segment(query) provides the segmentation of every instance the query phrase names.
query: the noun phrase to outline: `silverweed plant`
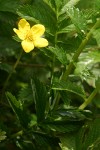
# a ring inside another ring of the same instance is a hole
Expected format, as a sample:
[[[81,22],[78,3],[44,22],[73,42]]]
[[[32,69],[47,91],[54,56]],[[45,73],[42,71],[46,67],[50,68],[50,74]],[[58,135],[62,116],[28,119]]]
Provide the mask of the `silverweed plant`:
[[[100,0],[33,0],[0,0],[0,150],[46,150],[99,150],[100,144]]]

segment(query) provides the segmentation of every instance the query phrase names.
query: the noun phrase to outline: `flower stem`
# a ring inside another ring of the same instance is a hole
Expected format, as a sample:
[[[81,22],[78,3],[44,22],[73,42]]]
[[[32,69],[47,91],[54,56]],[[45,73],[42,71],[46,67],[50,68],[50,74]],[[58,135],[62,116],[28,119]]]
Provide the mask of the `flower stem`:
[[[1,101],[2,101],[6,88],[9,80],[12,75],[12,74],[16,68],[19,62],[23,52],[23,51],[22,49],[21,53],[20,53],[18,58],[17,59],[17,60],[14,65],[12,70],[8,76],[4,84],[4,86],[2,92]]]
[[[62,80],[66,80],[73,69],[74,65],[72,64],[77,61],[80,54],[83,50],[87,43],[91,37],[92,34],[96,28],[100,26],[100,19],[98,20],[97,21],[95,24],[88,33],[86,37],[84,38],[86,39],[83,39],[79,47],[76,51],[72,59],[72,60],[69,65],[67,70],[65,72],[62,77]]]
[[[91,94],[86,100],[79,108],[80,109],[84,109],[93,99],[97,93],[97,92],[98,91],[96,87],[93,92]]]

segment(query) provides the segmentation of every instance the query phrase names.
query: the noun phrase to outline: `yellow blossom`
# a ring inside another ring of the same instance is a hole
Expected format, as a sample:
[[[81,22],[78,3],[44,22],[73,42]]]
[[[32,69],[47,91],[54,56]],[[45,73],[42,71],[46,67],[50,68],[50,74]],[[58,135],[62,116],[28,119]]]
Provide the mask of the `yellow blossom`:
[[[27,53],[33,50],[35,46],[36,47],[44,47],[48,46],[48,41],[44,38],[41,36],[43,35],[45,31],[45,27],[43,25],[39,24],[33,25],[35,26],[30,27],[30,25],[25,19],[21,19],[18,24],[18,29],[15,28],[13,29],[14,31],[22,41],[21,44],[25,52]]]

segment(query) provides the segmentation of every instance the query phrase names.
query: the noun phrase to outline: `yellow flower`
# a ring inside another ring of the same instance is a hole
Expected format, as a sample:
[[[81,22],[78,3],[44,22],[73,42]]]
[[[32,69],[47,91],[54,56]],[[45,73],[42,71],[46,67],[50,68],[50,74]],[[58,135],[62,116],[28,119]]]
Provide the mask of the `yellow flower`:
[[[41,36],[43,35],[45,31],[45,27],[43,25],[39,24],[33,25],[35,26],[30,27],[30,25],[25,19],[21,19],[18,24],[18,29],[15,28],[13,29],[14,31],[22,41],[21,44],[25,52],[27,53],[33,50],[35,46],[36,47],[44,47],[48,46],[48,41],[44,38]]]

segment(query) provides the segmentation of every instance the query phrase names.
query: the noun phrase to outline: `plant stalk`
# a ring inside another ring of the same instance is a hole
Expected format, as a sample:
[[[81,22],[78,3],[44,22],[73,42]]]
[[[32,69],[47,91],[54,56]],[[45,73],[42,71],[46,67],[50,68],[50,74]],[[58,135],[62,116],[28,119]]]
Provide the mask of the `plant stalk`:
[[[96,87],[94,90],[88,98],[89,99],[85,99],[87,100],[78,108],[81,109],[83,110],[93,99],[97,93],[97,92],[98,91]]]
[[[24,50],[22,50],[18,58],[17,59],[17,60],[14,65],[12,70],[8,76],[4,84],[4,86],[2,92],[1,100],[2,102],[3,98],[7,85],[9,80],[17,66],[21,58],[23,51]]]

